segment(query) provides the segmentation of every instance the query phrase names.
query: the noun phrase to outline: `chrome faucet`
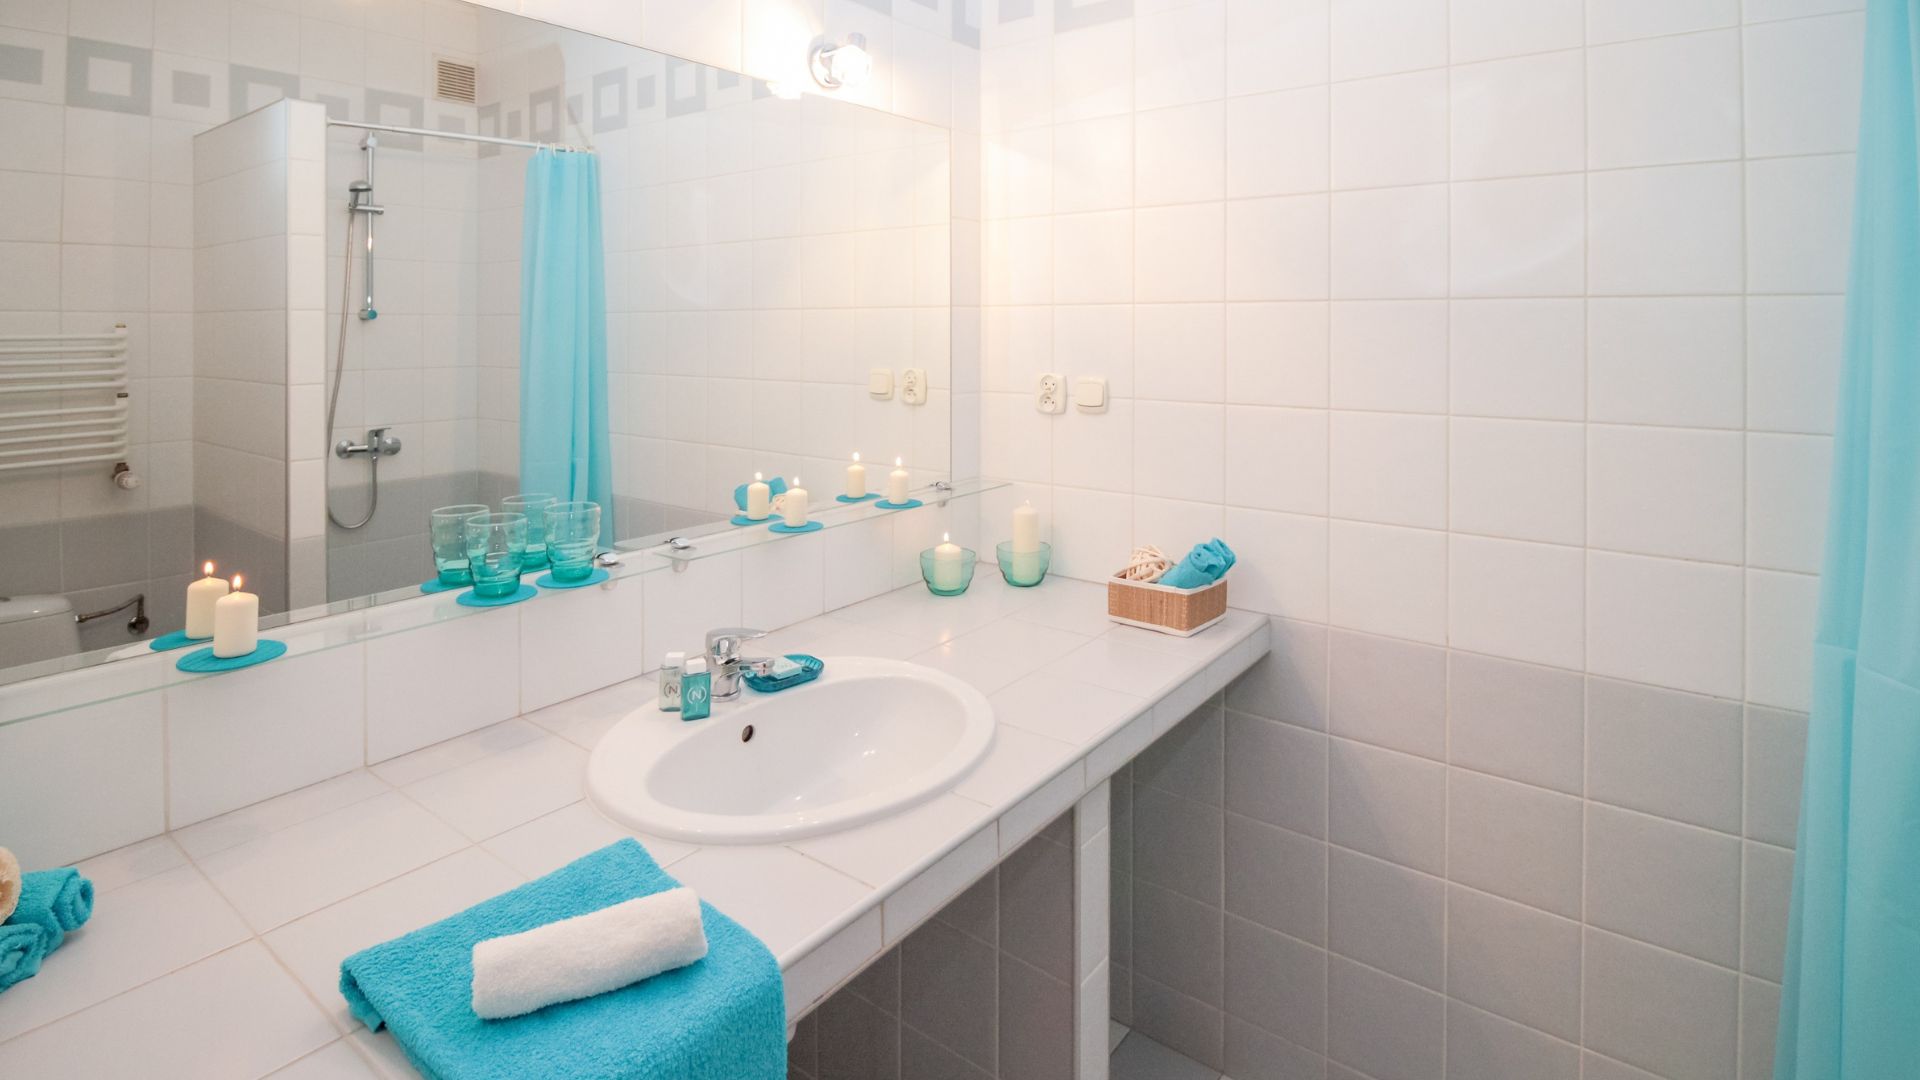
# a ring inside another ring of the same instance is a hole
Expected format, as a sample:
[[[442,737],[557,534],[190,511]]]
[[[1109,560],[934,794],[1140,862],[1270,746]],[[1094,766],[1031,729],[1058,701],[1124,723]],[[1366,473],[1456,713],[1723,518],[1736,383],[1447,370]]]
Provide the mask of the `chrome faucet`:
[[[705,640],[706,658],[711,675],[711,698],[715,701],[735,700],[741,694],[741,678],[745,670],[764,675],[771,669],[774,659],[766,657],[746,657],[740,655],[740,647],[744,642],[766,636],[766,631],[747,628],[722,628],[708,631]]]

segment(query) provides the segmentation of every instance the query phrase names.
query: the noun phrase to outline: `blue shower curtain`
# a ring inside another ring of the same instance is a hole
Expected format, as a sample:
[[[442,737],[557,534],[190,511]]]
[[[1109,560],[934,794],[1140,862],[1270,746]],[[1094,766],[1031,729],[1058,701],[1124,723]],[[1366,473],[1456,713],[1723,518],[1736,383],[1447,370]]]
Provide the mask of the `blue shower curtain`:
[[[602,506],[602,543],[609,546],[615,534],[610,441],[607,406],[606,311],[598,163],[596,154],[539,149],[528,163],[521,254],[520,491],[551,493],[563,501],[594,501]]]
[[[1776,1080],[1872,1080],[1920,1075],[1920,148],[1916,142],[1920,73],[1919,0],[1870,0],[1851,275],[1831,500],[1815,649],[1812,705],[1775,1067]]]

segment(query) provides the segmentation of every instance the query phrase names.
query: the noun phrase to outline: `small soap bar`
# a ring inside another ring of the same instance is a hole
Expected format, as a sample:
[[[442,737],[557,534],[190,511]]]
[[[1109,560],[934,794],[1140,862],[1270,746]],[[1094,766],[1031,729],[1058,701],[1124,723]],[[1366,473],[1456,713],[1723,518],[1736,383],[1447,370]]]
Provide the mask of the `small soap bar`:
[[[768,677],[777,680],[799,673],[803,669],[800,664],[785,656],[775,657],[769,668]]]

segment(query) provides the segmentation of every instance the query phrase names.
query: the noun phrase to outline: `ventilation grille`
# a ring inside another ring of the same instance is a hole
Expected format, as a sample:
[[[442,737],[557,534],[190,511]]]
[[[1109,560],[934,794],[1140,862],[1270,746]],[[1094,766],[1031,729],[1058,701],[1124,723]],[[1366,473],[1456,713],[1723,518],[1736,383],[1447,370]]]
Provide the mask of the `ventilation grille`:
[[[434,76],[434,99],[464,104],[474,104],[476,100],[476,70],[473,65],[436,56]]]

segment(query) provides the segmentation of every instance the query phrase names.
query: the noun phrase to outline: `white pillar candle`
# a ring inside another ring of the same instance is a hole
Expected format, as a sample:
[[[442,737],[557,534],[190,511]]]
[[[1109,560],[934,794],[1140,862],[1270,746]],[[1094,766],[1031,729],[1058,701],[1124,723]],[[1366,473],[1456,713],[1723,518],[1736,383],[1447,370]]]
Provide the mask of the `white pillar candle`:
[[[943,534],[943,542],[934,548],[933,587],[943,592],[950,592],[960,589],[963,579],[963,550],[951,541],[950,534]]]
[[[770,486],[763,481],[762,473],[756,472],[752,483],[748,485],[745,516],[754,520],[763,520],[770,516]]]
[[[860,461],[860,453],[854,452],[852,463],[846,468],[846,496],[851,499],[860,499],[865,497],[867,493],[866,482],[866,468]]]
[[[213,653],[216,658],[234,658],[252,653],[257,646],[259,605],[257,595],[242,591],[243,577],[237,574],[232,581],[232,591],[214,602]]]
[[[214,611],[216,602],[230,592],[227,580],[213,576],[214,564],[210,561],[204,564],[203,577],[190,583],[187,589],[184,635],[191,639],[205,639],[214,635]]]
[[[897,457],[894,468],[888,476],[887,501],[895,505],[903,504],[909,500],[909,473],[904,469],[902,459]]]
[[[809,494],[800,484],[800,479],[796,475],[790,483],[787,490],[781,497],[781,506],[785,524],[790,528],[798,528],[807,524],[807,502]]]
[[[1037,553],[1040,545],[1039,514],[1028,501],[1013,509],[1012,522],[1012,551],[1016,553]]]

